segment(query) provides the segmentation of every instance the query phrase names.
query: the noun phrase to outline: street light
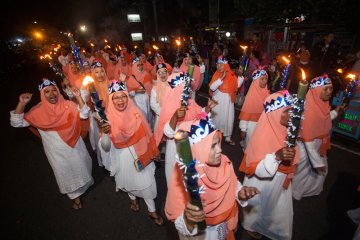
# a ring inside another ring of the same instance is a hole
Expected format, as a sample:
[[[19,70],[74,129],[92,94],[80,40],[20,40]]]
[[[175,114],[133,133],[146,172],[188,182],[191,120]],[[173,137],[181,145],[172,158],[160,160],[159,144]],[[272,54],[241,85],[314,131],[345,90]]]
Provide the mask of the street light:
[[[230,32],[226,32],[225,36],[226,34],[226,37],[230,37],[231,33],[230,35]]]
[[[87,28],[85,25],[81,25],[80,28],[81,31],[84,32],[88,29]]]

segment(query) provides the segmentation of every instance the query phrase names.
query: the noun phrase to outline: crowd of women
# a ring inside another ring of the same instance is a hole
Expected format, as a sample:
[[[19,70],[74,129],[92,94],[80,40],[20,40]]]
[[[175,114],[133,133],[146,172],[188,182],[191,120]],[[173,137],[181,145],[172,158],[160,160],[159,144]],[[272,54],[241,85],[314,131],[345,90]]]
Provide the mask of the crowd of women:
[[[31,93],[21,93],[16,109],[10,112],[10,122],[13,127],[35,127],[40,134],[45,152],[53,171],[61,193],[72,199],[74,209],[82,209],[81,197],[94,182],[91,175],[92,161],[83,140],[88,135],[92,148],[96,153],[99,166],[105,168],[115,180],[116,191],[121,190],[127,193],[130,199],[130,208],[135,212],[139,212],[139,198],[145,201],[149,216],[160,227],[166,222],[154,205],[157,193],[154,161],[158,160],[161,152],[165,152],[165,171],[168,190],[166,199],[165,212],[168,220],[173,221],[181,239],[234,239],[234,234],[238,228],[238,212],[242,211],[241,225],[251,237],[258,239],[264,236],[273,239],[292,239],[293,213],[292,200],[320,194],[328,171],[326,152],[330,146],[329,132],[332,120],[338,115],[339,107],[331,111],[329,101],[333,90],[331,80],[325,73],[312,79],[306,98],[302,127],[294,149],[285,144],[292,105],[292,94],[286,89],[270,89],[268,82],[270,72],[257,65],[252,65],[250,78],[245,80],[242,65],[232,70],[224,56],[216,56],[216,70],[209,84],[209,98],[206,106],[199,106],[196,102],[196,93],[203,84],[205,65],[201,58],[197,56],[190,86],[192,92],[189,99],[184,98],[186,79],[195,59],[190,53],[183,53],[181,65],[171,67],[160,54],[156,54],[154,66],[148,62],[145,55],[128,54],[124,49],[119,57],[103,51],[82,59],[83,66],[78,66],[76,59],[70,59],[64,53],[59,57],[64,75],[60,86],[53,80],[43,78],[39,85],[41,101],[24,114],[24,109],[33,97]],[[203,209],[191,204],[189,195],[184,186],[182,173],[179,167],[174,135],[180,130],[188,132],[196,169],[198,173],[198,183]],[[243,97],[239,123],[241,143],[241,148],[231,139],[235,116],[234,104],[239,97],[239,92],[245,81],[250,81],[249,89]],[[245,153],[240,168],[234,169],[232,161],[221,152],[222,141]],[[83,80],[86,75],[93,77],[92,88],[83,85]],[[235,170],[246,174],[242,184],[236,177]],[[206,221],[206,230],[199,229],[197,224]]]

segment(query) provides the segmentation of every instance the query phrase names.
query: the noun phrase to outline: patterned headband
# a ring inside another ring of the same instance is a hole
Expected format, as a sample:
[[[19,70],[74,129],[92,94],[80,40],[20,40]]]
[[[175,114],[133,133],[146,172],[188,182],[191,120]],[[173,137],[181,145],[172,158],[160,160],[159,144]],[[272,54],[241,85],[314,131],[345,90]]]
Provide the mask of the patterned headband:
[[[228,62],[223,56],[219,56],[217,62],[217,64],[227,64]]]
[[[55,81],[50,80],[45,78],[44,79],[43,77],[42,82],[43,83],[39,84],[38,88],[40,92],[43,88],[53,85],[53,86],[57,86],[55,82]]]
[[[215,131],[216,131],[216,129],[212,122],[212,121],[207,115],[206,118],[200,120],[198,125],[191,125],[190,131],[189,134],[189,140],[191,145],[196,143],[207,137],[210,134]]]
[[[329,75],[326,74],[322,75],[313,79],[312,80],[310,84],[310,89],[312,89],[322,86],[332,84],[331,79],[327,76]]]
[[[132,64],[134,64],[140,61],[138,57],[137,57],[133,60]]]
[[[90,65],[89,61],[84,61],[83,63],[83,67],[90,66]]]
[[[252,77],[253,81],[263,76],[269,77],[268,76],[268,75],[266,71],[262,69],[257,69],[259,70],[255,70],[252,74]]]
[[[102,63],[99,61],[95,61],[91,66],[91,68],[92,70],[99,67],[103,67]]]
[[[291,93],[290,95],[288,91],[283,91],[283,96],[278,96],[277,99],[273,99],[269,102],[265,102],[264,105],[264,109],[265,113],[269,113],[273,111],[277,110],[284,107],[291,106],[292,100],[292,98]]]
[[[157,71],[162,68],[166,68],[166,65],[162,63],[158,63],[160,64],[156,65],[156,71]]]
[[[109,95],[115,92],[122,91],[127,91],[126,85],[124,83],[116,81],[117,80],[113,80],[111,85],[108,89],[108,93]]]
[[[182,83],[185,82],[186,79],[190,77],[189,76],[188,73],[184,72],[179,73],[181,74],[175,75],[177,76],[169,81],[168,82],[171,88],[175,88],[176,87]]]

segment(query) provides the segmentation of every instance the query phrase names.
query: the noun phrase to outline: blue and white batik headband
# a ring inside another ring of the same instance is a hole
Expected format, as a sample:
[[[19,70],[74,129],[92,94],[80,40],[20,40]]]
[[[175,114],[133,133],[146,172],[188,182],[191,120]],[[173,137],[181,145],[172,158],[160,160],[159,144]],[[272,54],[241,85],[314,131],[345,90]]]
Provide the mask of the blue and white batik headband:
[[[312,80],[310,84],[310,89],[316,88],[322,86],[332,84],[331,80],[328,76],[327,74],[323,74],[323,75],[317,77],[313,79]]]
[[[253,81],[263,76],[269,77],[268,76],[268,75],[266,71],[262,69],[257,69],[259,70],[255,70],[252,74],[252,77]]]
[[[50,80],[45,78],[42,79],[43,82],[40,84],[39,84],[38,88],[40,92],[43,88],[53,85],[54,86],[57,86],[55,82],[55,81]]]
[[[204,119],[200,119],[199,124],[197,125],[191,125],[190,131],[189,134],[189,141],[191,145],[196,143],[207,137],[210,134],[215,131],[216,131],[216,129],[212,122],[212,121],[208,116]]]
[[[111,85],[108,89],[108,91],[109,95],[115,92],[122,91],[127,91],[126,85],[122,82],[119,82],[115,80],[114,79]]]
[[[277,110],[284,107],[291,106],[292,102],[292,98],[291,94],[287,91],[283,91],[283,96],[278,96],[277,99],[273,99],[269,102],[265,102],[264,105],[264,109],[265,113],[269,113],[273,111]]]

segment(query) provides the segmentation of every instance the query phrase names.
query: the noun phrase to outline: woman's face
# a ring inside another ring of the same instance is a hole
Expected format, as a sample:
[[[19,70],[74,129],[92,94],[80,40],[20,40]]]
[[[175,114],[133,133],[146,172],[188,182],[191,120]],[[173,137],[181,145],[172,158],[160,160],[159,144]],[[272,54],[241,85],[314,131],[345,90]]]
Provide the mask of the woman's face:
[[[209,156],[209,160],[208,160],[207,164],[211,166],[219,166],[221,162],[221,156],[222,150],[221,145],[220,138],[219,134],[215,134],[213,139],[212,142]]]
[[[98,68],[93,69],[92,74],[94,78],[95,81],[101,82],[105,80],[106,78],[106,74],[104,68],[100,67],[96,67]]]
[[[282,112],[280,120],[280,124],[286,127],[288,127],[290,118],[290,112],[288,112],[292,109],[289,107],[288,107]]]
[[[157,72],[157,77],[160,81],[165,82],[167,80],[168,76],[168,72],[166,68],[160,68]]]
[[[127,106],[128,102],[128,98],[126,94],[122,91],[118,91],[120,92],[115,92],[112,97],[112,99],[114,106],[116,110],[120,111],[120,112],[125,110]]]
[[[45,88],[44,91],[45,98],[48,102],[52,104],[56,104],[58,102],[58,98],[59,92],[58,92],[56,87],[54,86],[49,86]]]
[[[219,62],[216,66],[218,71],[222,73],[223,73],[225,69],[224,68],[224,64],[220,63]]]
[[[324,101],[329,101],[331,97],[333,90],[333,85],[331,84],[327,85],[325,85],[322,90],[321,95],[321,99]]]
[[[183,62],[185,66],[189,66],[192,62],[192,58],[190,57],[185,57],[183,61]]]
[[[263,76],[259,78],[259,87],[261,88],[265,88],[267,86],[268,78],[267,76]]]

